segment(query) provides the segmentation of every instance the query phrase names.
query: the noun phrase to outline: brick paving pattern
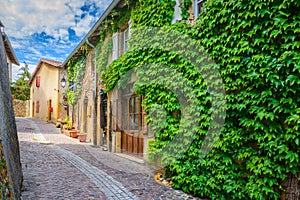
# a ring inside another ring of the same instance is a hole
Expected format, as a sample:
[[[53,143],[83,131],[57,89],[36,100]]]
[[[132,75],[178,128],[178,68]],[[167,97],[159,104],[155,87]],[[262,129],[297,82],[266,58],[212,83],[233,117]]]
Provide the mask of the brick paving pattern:
[[[156,183],[153,178],[154,174],[147,166],[134,162],[107,151],[103,151],[102,148],[93,146],[89,143],[79,143],[77,139],[74,139],[64,135],[52,124],[40,120],[28,118],[16,118],[20,145],[21,159],[24,177],[24,190],[22,193],[22,200],[47,199],[93,200],[118,199],[164,200],[167,199],[172,200],[199,199],[173,189]]]

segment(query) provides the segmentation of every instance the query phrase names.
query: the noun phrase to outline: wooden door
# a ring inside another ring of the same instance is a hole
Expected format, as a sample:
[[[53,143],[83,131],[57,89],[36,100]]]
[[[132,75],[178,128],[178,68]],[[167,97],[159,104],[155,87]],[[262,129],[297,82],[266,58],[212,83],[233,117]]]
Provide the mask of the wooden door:
[[[132,153],[138,155],[142,155],[144,152],[144,144],[145,122],[145,114],[141,105],[142,101],[142,98],[134,94],[135,95],[131,95],[124,98],[125,100],[122,104],[123,109],[122,110],[122,117],[123,115],[122,124],[123,122],[122,127],[123,128],[122,133],[121,143],[122,151],[125,152]]]

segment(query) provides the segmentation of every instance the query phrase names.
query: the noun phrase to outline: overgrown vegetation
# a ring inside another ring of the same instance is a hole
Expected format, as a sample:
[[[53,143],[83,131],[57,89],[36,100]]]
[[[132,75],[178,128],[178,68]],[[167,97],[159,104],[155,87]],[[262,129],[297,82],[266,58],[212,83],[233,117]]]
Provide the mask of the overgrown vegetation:
[[[75,61],[72,61],[68,63],[68,87],[69,87],[67,95],[68,97],[68,103],[72,105],[73,105],[77,102],[78,98],[81,93],[82,84],[82,80],[85,73],[86,65],[86,58],[85,56]]]

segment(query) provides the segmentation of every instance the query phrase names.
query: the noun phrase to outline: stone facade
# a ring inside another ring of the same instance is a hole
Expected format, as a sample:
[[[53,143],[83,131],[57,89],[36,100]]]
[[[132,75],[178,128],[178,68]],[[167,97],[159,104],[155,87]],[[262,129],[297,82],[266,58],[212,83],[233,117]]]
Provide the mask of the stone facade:
[[[30,115],[30,109],[29,111],[30,102],[29,100],[25,101],[21,100],[14,100],[13,103],[15,117],[29,117]]]
[[[95,126],[97,122],[93,121],[95,120],[93,119],[97,117],[94,111],[95,107],[95,91],[96,87],[95,82],[95,67],[93,62],[92,62],[94,58],[94,50],[87,55],[86,61],[85,74],[82,81],[82,87],[81,94],[79,97],[77,102],[75,111],[74,116],[76,116],[73,120],[75,127],[79,129],[81,133],[82,132],[87,133],[87,141],[93,142],[96,146],[97,142],[97,138],[98,137],[93,134],[98,130],[95,130]]]

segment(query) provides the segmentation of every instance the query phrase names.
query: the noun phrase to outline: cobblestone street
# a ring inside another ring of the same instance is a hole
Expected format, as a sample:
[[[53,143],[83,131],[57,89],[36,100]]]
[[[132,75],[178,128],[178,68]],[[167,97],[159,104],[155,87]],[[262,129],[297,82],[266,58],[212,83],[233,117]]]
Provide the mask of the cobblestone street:
[[[24,188],[22,194],[23,200],[42,199],[76,199],[80,200],[93,199],[158,199],[172,199],[176,200],[181,199],[196,199],[181,192],[158,184],[154,179],[154,173],[144,165],[127,159],[107,151],[103,151],[101,147],[95,147],[90,143],[79,143],[77,139],[74,139],[60,133],[60,129],[56,128],[53,124],[45,122],[40,120],[28,118],[18,118],[16,119],[20,144],[21,159],[24,177]]]

